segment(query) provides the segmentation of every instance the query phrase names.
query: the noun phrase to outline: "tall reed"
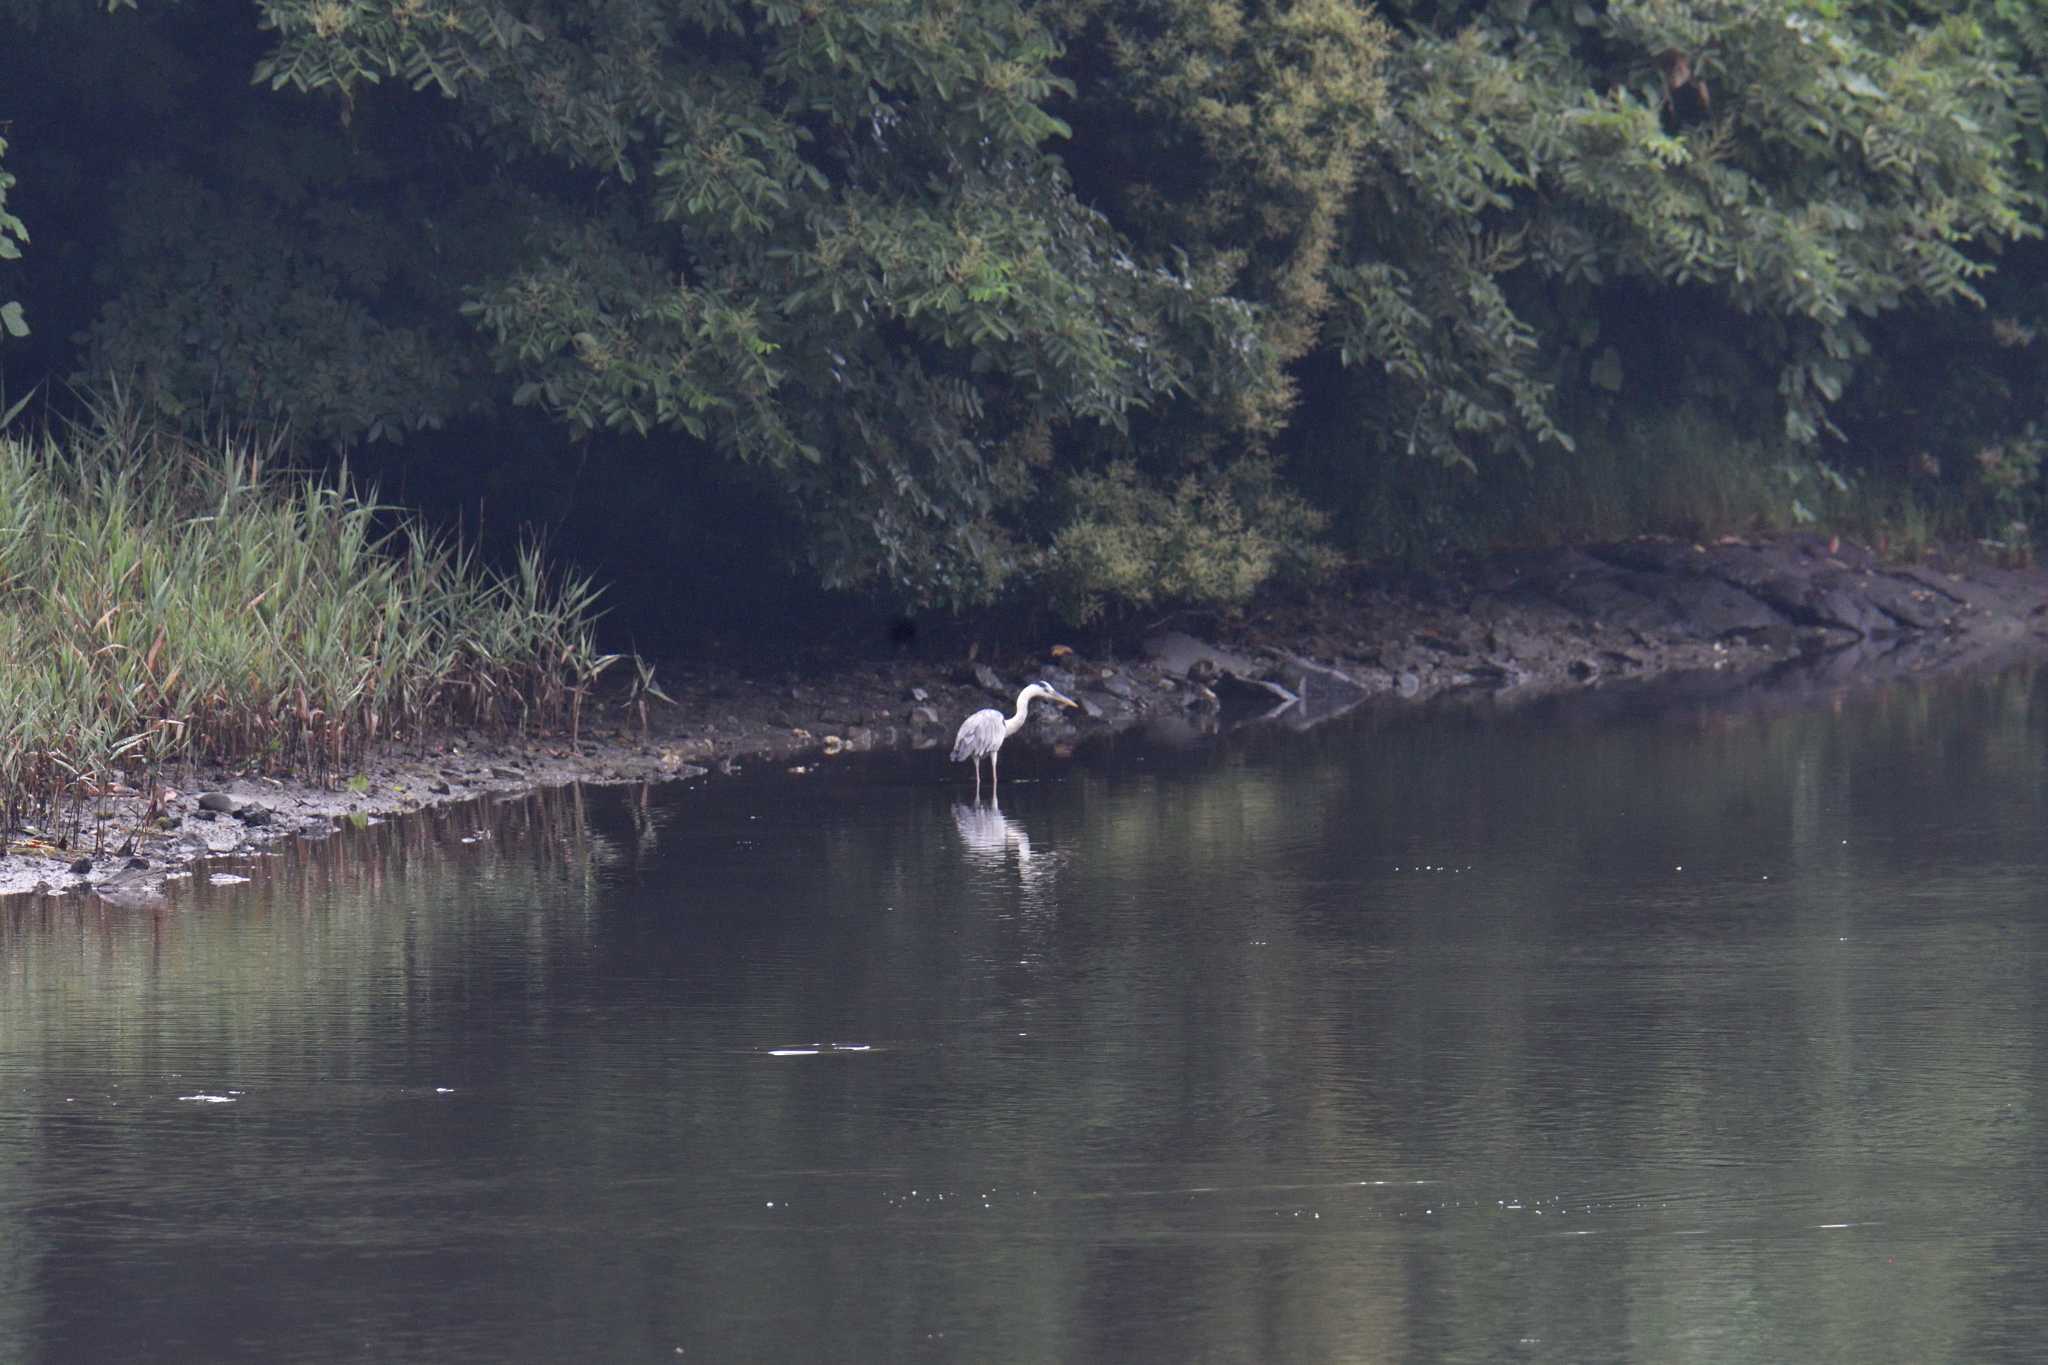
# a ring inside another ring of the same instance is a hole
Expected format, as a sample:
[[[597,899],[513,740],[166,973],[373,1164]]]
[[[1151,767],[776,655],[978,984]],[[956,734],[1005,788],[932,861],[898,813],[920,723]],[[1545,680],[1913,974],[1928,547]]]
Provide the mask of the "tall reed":
[[[468,549],[341,486],[277,472],[278,446],[229,437],[202,443],[106,420],[98,428],[29,435],[0,432],[0,796],[9,825],[81,804],[118,785],[152,789],[165,765],[206,761],[328,777],[350,766],[374,743],[457,724],[509,727],[575,726],[593,681],[615,659],[596,650],[596,589],[588,578],[552,575],[532,550],[509,576],[489,572]]]

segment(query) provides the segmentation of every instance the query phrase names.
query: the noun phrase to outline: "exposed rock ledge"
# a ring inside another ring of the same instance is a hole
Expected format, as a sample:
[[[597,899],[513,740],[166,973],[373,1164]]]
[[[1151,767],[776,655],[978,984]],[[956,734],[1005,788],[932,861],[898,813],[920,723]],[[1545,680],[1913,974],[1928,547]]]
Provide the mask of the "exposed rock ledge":
[[[1672,674],[1726,679],[1728,689],[1798,691],[1956,668],[2048,649],[2048,575],[1951,555],[1911,564],[1881,564],[1868,550],[1818,536],[1696,544],[1663,540],[1496,556],[1434,574],[1367,572],[1319,599],[1274,603],[1225,630],[1159,629],[1136,659],[1086,659],[1062,647],[989,665],[900,654],[886,661],[850,658],[825,675],[753,676],[686,666],[662,673],[679,705],[656,711],[646,732],[621,708],[602,709],[578,741],[447,735],[423,745],[393,746],[340,787],[264,774],[205,771],[173,775],[177,793],[154,820],[133,795],[109,794],[61,827],[8,831],[0,892],[89,890],[116,905],[156,904],[164,877],[292,835],[319,835],[344,820],[381,818],[441,803],[576,781],[609,783],[672,780],[768,761],[799,771],[861,749],[942,747],[963,715],[989,703],[1008,705],[1023,680],[1041,677],[1069,692],[1083,709],[1036,722],[1031,735],[1064,743],[1143,722],[1200,730],[1250,722],[1308,726],[1376,698],[1392,705],[1454,693],[1509,702]]]

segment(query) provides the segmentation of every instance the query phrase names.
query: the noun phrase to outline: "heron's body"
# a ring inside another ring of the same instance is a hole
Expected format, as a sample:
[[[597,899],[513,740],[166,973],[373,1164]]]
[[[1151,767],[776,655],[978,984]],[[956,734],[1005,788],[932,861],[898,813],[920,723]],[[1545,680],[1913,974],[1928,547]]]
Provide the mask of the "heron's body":
[[[1069,709],[1078,705],[1044,683],[1032,683],[1023,688],[1018,695],[1015,712],[1006,719],[999,709],[989,708],[974,712],[961,724],[951,756],[951,761],[973,761],[977,796],[979,791],[980,759],[986,755],[990,763],[992,791],[997,783],[997,754],[1005,740],[1022,728],[1028,718],[1030,702],[1043,697]]]

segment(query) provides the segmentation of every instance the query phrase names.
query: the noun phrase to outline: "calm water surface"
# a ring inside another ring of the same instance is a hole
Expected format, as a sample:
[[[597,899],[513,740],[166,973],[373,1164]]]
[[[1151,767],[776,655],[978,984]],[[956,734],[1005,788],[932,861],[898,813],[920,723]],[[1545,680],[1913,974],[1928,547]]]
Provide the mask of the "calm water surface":
[[[1064,760],[1029,750],[1007,758],[1001,808],[973,807],[938,753],[640,792],[566,793],[366,829],[235,870],[247,884],[176,883],[159,910],[68,897],[0,901],[0,1361],[2025,1361],[2048,1341],[2048,854],[2048,673],[2017,672],[1770,713],[1443,712],[1421,721],[1366,717],[1305,736],[1241,733],[1183,750],[1124,741]]]

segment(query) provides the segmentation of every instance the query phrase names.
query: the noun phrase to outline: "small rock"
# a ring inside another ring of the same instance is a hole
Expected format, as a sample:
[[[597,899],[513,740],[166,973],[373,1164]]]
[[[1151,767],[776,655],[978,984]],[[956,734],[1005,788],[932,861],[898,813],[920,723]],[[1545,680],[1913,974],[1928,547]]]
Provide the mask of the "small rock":
[[[124,865],[127,870],[142,870],[150,868],[150,864],[147,858],[136,856],[130,856]]]
[[[937,727],[941,722],[936,709],[928,705],[922,705],[911,708],[907,716],[907,720],[911,725]]]
[[[451,788],[449,782],[438,780],[429,784],[429,790],[438,795],[451,795]]]
[[[93,869],[93,862],[88,858],[81,858],[69,866],[69,873],[74,876],[85,876],[90,874]]]
[[[978,664],[973,667],[972,674],[975,683],[986,691],[1001,693],[1008,690],[996,672],[986,665]]]
[[[929,694],[925,688],[913,686],[908,690],[908,699],[916,703],[926,703],[929,699]]]
[[[503,766],[492,765],[489,770],[493,777],[506,780],[523,780],[524,774],[517,769]]]
[[[235,798],[220,792],[210,792],[200,795],[197,800],[198,810],[206,812],[225,813],[234,811],[238,804]]]
[[[1112,675],[1102,679],[1099,685],[1102,691],[1125,701],[1134,700],[1137,694],[1136,686],[1127,678],[1121,675]]]
[[[251,805],[235,811],[235,817],[248,827],[260,827],[272,824],[274,817],[270,810],[261,806]]]
[[[1414,696],[1420,691],[1421,681],[1418,675],[1411,671],[1402,671],[1396,679],[1396,689],[1403,696]]]

